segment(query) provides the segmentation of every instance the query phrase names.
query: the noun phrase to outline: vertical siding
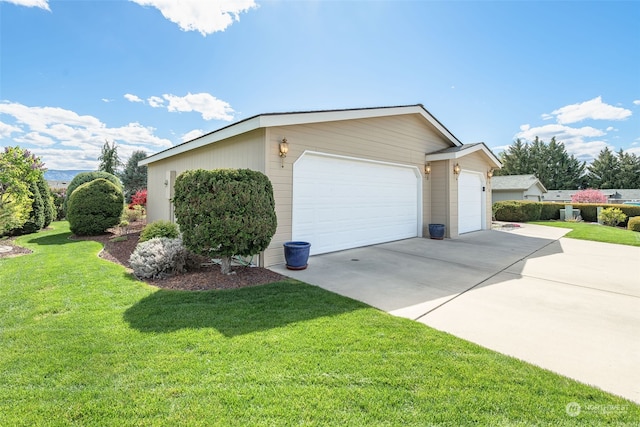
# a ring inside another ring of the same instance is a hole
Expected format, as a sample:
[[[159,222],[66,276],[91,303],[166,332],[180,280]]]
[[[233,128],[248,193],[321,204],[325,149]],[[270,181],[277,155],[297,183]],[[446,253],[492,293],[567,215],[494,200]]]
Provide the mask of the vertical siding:
[[[449,187],[447,172],[448,172],[448,161],[439,161],[435,162],[431,162],[432,172],[429,179],[431,187],[430,211],[431,215],[430,223],[445,224],[447,236],[450,231],[448,215]]]
[[[215,143],[162,160],[148,165],[148,221],[153,221],[161,219],[171,220],[171,204],[169,200],[167,187],[164,183],[170,171],[175,171],[177,175],[187,170],[199,169],[236,168],[245,168],[265,172],[265,166],[264,129],[259,129],[239,136]]]
[[[291,240],[292,212],[292,176],[294,162],[306,151],[314,151],[332,154],[415,166],[423,173],[426,153],[436,151],[449,146],[423,118],[417,115],[399,116],[277,127],[269,128],[266,133],[267,148],[266,171],[273,184],[278,220],[278,229],[269,247],[265,252],[265,266],[284,263],[282,243]],[[432,214],[430,209],[431,185],[423,181],[423,224],[428,224]],[[289,151],[282,167],[279,155],[279,142],[285,137],[289,144]]]

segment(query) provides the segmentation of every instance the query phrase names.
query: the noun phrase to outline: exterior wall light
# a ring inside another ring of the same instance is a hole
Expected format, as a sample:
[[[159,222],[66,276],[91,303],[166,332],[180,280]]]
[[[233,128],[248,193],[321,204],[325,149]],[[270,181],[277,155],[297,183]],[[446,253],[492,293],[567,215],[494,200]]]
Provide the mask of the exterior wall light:
[[[487,177],[489,181],[493,176],[493,168],[490,168],[487,173]]]
[[[453,168],[453,172],[456,178],[456,180],[458,179],[459,175],[461,172],[461,168],[459,164],[457,162]]]
[[[424,170],[425,176],[428,180],[431,173],[431,164],[426,162]]]
[[[288,144],[286,138],[283,138],[281,142],[279,144],[279,155],[281,158],[281,167],[284,168],[284,160],[286,157],[289,149]]]

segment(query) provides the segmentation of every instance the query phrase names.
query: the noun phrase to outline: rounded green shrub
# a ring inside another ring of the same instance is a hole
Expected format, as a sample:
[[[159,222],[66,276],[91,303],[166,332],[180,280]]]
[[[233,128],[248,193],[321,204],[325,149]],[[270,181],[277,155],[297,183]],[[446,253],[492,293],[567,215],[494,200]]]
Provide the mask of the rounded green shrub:
[[[267,248],[276,230],[277,223],[272,185],[268,177],[260,172],[247,169],[232,169],[204,170],[200,169],[184,172],[176,178],[174,203],[176,220],[180,226],[185,247],[198,254],[221,258],[222,273],[230,273],[230,260],[233,255],[249,256],[256,254]]]
[[[629,230],[640,232],[640,216],[636,216],[628,219],[627,228]]]
[[[69,198],[67,217],[72,232],[78,235],[95,235],[102,234],[109,228],[119,224],[124,205],[124,197],[121,189],[108,180],[99,178],[83,184],[75,189]]]
[[[82,172],[76,175],[69,184],[67,188],[65,200],[63,204],[63,209],[66,213],[68,206],[69,200],[71,196],[75,189],[84,184],[92,181],[96,179],[105,179],[111,182],[115,185],[122,191],[122,186],[118,178],[114,175],[107,172],[101,171],[94,171],[92,172]]]
[[[542,210],[542,203],[529,201],[502,201],[494,203],[493,208],[493,215],[495,219],[499,221],[518,222],[536,221],[540,219]]]
[[[159,220],[148,224],[145,226],[140,235],[139,242],[144,242],[150,240],[154,238],[171,238],[173,239],[179,237],[179,230],[177,225],[169,221],[163,220]]]

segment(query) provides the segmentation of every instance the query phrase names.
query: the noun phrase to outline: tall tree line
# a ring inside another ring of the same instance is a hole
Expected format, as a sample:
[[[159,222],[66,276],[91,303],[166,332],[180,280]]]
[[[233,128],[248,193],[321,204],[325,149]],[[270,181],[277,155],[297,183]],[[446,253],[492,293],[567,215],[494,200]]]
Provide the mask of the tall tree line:
[[[500,154],[500,159],[503,164],[503,169],[496,171],[496,175],[509,175],[534,174],[547,189],[573,189],[590,188],[609,189],[613,188],[628,189],[640,188],[640,157],[631,153],[625,153],[622,149],[616,153],[612,152],[607,148],[603,149],[590,165],[580,161],[574,156],[567,153],[564,145],[553,137],[548,144],[537,137],[530,143],[524,143],[519,139],[505,151]]]

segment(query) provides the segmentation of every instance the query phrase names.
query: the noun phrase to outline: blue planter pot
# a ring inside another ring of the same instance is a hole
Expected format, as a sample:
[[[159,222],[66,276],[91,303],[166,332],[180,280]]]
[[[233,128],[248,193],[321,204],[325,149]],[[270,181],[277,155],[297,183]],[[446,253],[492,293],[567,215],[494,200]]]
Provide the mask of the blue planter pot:
[[[292,241],[283,244],[287,269],[294,270],[302,270],[307,268],[310,249],[310,242]]]
[[[445,225],[443,224],[429,224],[429,230],[430,238],[433,239],[442,240],[444,239],[445,231]]]

